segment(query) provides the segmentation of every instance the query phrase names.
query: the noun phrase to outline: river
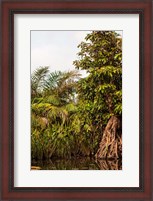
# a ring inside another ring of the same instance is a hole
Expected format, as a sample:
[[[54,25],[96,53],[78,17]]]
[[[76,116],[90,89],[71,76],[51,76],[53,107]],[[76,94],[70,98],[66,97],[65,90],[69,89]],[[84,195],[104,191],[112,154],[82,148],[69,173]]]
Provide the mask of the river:
[[[122,161],[121,159],[101,160],[95,160],[94,158],[86,157],[75,157],[77,158],[65,159],[58,159],[56,158],[48,160],[38,160],[40,161],[32,160],[31,166],[32,164],[32,169],[36,169],[37,167],[42,170],[122,170]]]

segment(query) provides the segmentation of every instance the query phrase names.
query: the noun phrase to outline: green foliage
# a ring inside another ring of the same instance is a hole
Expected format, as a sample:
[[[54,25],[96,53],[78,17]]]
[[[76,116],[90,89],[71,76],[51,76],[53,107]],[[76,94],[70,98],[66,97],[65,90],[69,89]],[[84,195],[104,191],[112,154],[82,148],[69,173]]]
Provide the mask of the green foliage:
[[[78,54],[80,57],[80,59],[73,62],[77,69],[87,70],[89,74],[86,78],[80,80],[78,84],[78,90],[79,98],[85,100],[91,104],[92,101],[94,103],[92,108],[96,116],[96,111],[101,112],[101,114],[108,113],[117,115],[121,115],[121,107],[117,107],[122,103],[122,94],[121,96],[122,88],[122,49],[121,44],[122,40],[115,32],[109,31],[95,31],[85,37],[88,42],[82,42],[78,47],[82,48]]]
[[[82,132],[91,133],[88,139],[88,143],[93,145],[91,151],[95,153],[100,139],[102,134],[103,129],[112,115],[122,116],[122,42],[121,37],[114,32],[110,31],[94,31],[86,36],[86,42],[82,42],[78,47],[81,49],[79,53],[78,52],[79,60],[74,61],[74,65],[75,65],[77,69],[85,70],[88,72],[88,76],[84,78],[79,80],[77,89],[79,103],[78,103],[80,110],[80,120],[84,126],[82,128]]]
[[[32,124],[32,134],[31,138],[32,150],[32,158],[42,159],[43,158],[49,158],[53,156],[62,157],[71,157],[71,153],[76,154],[77,148],[73,150],[77,145],[75,142],[75,138],[74,133],[78,134],[79,129],[79,121],[76,114],[77,110],[77,107],[75,103],[76,87],[77,80],[78,80],[80,75],[77,71],[61,72],[57,72],[49,73],[48,68],[43,67],[36,70],[33,74],[31,80],[32,86],[36,86],[36,81],[40,80],[39,81],[35,89],[35,93],[32,92],[31,98]]]
[[[86,36],[86,42],[82,42],[78,47],[80,48],[80,52],[78,53],[79,59],[74,62],[76,69],[86,70],[89,74],[84,78],[80,78],[80,75],[77,70],[66,72],[55,71],[50,73],[48,67],[39,67],[32,75],[31,79],[32,95],[31,93],[32,129],[31,143],[32,149],[32,158],[38,158],[38,159],[54,157],[68,158],[79,155],[84,156],[94,155],[96,153],[103,130],[111,116],[116,115],[121,117],[122,113],[122,42],[121,37],[112,31],[94,31]]]

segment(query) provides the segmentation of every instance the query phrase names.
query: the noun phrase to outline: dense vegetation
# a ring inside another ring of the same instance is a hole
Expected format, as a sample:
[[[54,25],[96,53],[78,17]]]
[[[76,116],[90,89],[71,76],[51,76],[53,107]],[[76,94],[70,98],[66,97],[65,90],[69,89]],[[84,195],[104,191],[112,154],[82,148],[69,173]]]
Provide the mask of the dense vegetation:
[[[31,149],[32,159],[46,159],[54,157],[61,158],[69,158],[77,156],[93,156],[105,158],[109,156],[112,157],[121,157],[122,142],[121,141],[122,130],[121,126],[122,112],[122,42],[121,37],[113,31],[93,31],[92,33],[87,35],[84,42],[79,45],[80,51],[78,54],[79,59],[73,62],[76,69],[75,71],[63,72],[58,71],[50,72],[48,67],[41,67],[35,70],[31,77],[31,111],[32,124],[31,145]],[[88,75],[84,78],[82,78],[78,70],[86,70]],[[112,152],[115,150],[116,155]]]

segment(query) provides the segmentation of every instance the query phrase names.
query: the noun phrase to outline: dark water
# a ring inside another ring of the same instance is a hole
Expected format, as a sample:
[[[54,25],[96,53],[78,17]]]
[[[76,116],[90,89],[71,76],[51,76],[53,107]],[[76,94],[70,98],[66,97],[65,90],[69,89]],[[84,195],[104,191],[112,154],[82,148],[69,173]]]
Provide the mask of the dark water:
[[[40,161],[33,160],[32,162],[32,166],[40,167],[42,171],[43,170],[122,170],[122,160],[117,159],[113,160],[95,160],[94,158],[86,157],[78,157],[80,158],[62,159],[54,159],[50,160]]]

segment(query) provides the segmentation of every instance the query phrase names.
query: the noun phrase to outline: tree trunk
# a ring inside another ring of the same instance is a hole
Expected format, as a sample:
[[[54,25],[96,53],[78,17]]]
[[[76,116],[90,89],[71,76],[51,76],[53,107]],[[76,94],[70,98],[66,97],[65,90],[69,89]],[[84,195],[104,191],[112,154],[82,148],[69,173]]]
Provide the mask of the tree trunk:
[[[97,158],[105,159],[108,158],[112,158],[110,159],[117,158],[121,158],[122,156],[122,135],[121,122],[118,117],[114,116],[112,116],[109,120],[104,131],[99,147],[99,148],[95,156]]]

